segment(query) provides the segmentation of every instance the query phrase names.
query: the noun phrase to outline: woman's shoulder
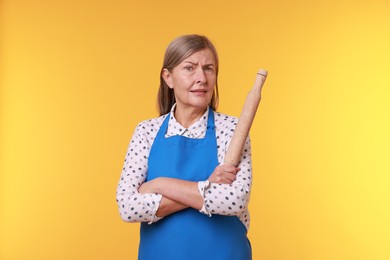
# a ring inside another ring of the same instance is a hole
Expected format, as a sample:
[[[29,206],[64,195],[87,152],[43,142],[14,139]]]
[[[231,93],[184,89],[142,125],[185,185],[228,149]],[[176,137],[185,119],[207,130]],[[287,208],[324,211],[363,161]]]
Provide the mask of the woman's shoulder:
[[[238,118],[237,117],[229,115],[219,112],[214,111],[214,118],[216,127],[224,127],[231,128],[231,127],[235,128],[236,124],[237,126]]]
[[[136,127],[136,133],[144,138],[148,140],[153,140],[156,136],[158,132],[158,131],[162,124],[164,120],[168,114],[166,114],[161,116],[154,118],[147,119],[140,122]]]
[[[158,117],[146,119],[140,122],[138,125],[144,126],[147,125],[159,123],[159,122],[162,123],[164,119],[165,119],[168,114],[166,114]]]

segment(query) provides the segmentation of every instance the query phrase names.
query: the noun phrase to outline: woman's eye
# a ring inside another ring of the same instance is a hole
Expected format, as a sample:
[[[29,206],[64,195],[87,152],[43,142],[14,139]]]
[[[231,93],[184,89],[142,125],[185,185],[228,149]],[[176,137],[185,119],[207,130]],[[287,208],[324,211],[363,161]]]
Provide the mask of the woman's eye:
[[[191,66],[186,66],[185,69],[189,71],[192,71],[193,69],[193,67]]]

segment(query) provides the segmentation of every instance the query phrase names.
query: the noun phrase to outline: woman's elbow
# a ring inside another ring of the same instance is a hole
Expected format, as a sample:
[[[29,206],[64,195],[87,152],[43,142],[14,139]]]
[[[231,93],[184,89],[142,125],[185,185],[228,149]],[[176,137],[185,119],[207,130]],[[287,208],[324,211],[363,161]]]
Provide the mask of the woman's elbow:
[[[125,222],[128,223],[136,223],[141,222],[134,217],[134,216],[127,214],[124,212],[120,212],[121,219]]]
[[[216,200],[212,198],[206,198],[206,207],[211,214],[218,214],[230,216],[239,216],[245,212],[247,208],[249,201],[249,195],[250,195],[249,191],[243,190],[241,189],[237,190],[238,189],[229,191],[230,196],[226,195],[225,197],[220,198]]]
[[[118,194],[116,198],[116,200],[118,207],[119,212],[121,219],[125,222],[139,222],[131,209],[133,206],[131,205],[131,201],[133,200],[126,201],[125,202],[124,197],[119,194]]]
[[[232,200],[226,211],[229,215],[234,215],[239,216],[244,213],[247,209],[247,208],[249,201],[250,195],[250,191],[248,190],[243,187],[239,188],[237,188],[229,194],[233,194],[232,196]]]
[[[123,205],[119,205],[119,213],[121,218],[124,222],[131,223],[137,223],[142,221],[138,218],[141,217],[137,215],[137,212],[130,212],[124,208],[127,208]]]

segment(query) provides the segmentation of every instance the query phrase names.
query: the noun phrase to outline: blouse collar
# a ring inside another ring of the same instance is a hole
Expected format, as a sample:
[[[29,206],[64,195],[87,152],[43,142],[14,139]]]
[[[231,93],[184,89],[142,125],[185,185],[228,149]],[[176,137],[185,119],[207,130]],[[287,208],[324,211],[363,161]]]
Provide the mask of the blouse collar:
[[[165,136],[166,137],[170,137],[175,135],[179,135],[184,136],[191,138],[200,138],[204,137],[207,129],[208,114],[209,108],[208,106],[204,114],[193,124],[188,128],[184,128],[176,119],[174,115],[174,111],[176,106],[176,104],[174,104],[171,109],[169,116],[170,116],[168,126],[167,132]]]

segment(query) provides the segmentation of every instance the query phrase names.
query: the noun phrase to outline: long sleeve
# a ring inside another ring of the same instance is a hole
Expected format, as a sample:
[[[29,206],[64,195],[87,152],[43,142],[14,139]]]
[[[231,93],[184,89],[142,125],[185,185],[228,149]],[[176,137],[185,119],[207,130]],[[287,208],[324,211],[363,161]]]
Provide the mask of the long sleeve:
[[[120,179],[117,187],[116,198],[121,218],[127,222],[147,222],[151,223],[160,219],[156,215],[162,196],[159,194],[140,194],[138,191],[139,187],[145,182],[148,168],[148,158],[151,146],[150,137],[145,136],[150,133],[145,129],[146,121],[137,126],[127,150],[124,165]]]
[[[160,220],[155,214],[159,208],[162,197],[160,194],[140,194],[138,191],[139,187],[145,182],[148,171],[148,162],[149,154],[155,138],[166,115],[160,117],[144,121],[137,126],[127,150],[124,166],[117,189],[116,197],[121,217],[125,222],[147,222],[151,223]],[[250,140],[248,138],[245,145],[239,165],[240,171],[236,174],[236,179],[231,185],[210,183],[206,180],[198,182],[198,188],[200,193],[203,198],[203,206],[201,212],[210,216],[216,214],[238,216],[242,223],[248,228],[250,220],[248,205],[252,181],[252,173]],[[234,117],[214,112],[218,162],[223,163],[225,153],[233,135],[238,120]],[[207,117],[203,116],[199,121],[187,129],[181,126],[172,115],[165,137],[180,135],[190,138],[204,138],[207,126]]]
[[[248,137],[245,144],[240,161],[238,166],[240,169],[236,176],[236,180],[231,184],[217,184],[206,181],[198,183],[199,190],[204,199],[204,204],[201,212],[210,216],[213,214],[228,215],[233,215],[238,216],[243,223],[248,227],[249,225],[249,213],[247,208],[249,203],[252,180],[251,146],[249,137]],[[217,128],[218,158],[219,164],[223,163],[225,153],[233,135],[237,120],[236,118],[220,116],[216,126]]]
[[[252,179],[251,154],[250,153],[250,143],[247,139],[242,158],[239,164],[240,171],[236,174],[236,180],[231,184],[218,184],[206,182],[200,182],[200,190],[204,190],[202,194],[204,198],[204,209],[206,214],[211,213],[211,214],[232,215],[241,216],[245,211],[249,202]]]

